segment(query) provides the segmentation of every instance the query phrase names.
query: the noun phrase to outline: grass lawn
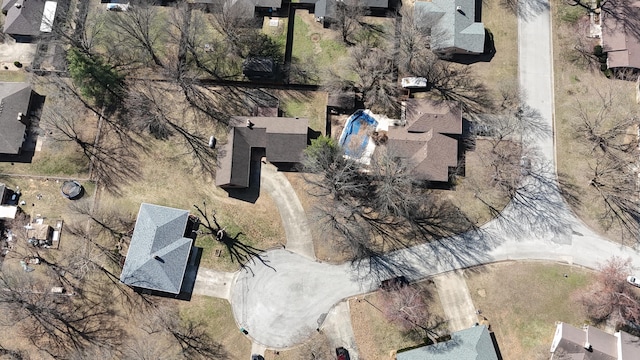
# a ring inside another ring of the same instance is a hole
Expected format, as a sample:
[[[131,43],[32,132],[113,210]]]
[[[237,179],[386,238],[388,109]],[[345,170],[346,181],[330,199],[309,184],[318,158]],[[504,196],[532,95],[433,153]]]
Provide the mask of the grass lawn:
[[[541,355],[549,356],[549,350],[554,334],[556,321],[562,321],[579,327],[587,320],[583,310],[571,300],[571,295],[577,290],[586,288],[591,282],[590,277],[592,271],[567,265],[537,262],[508,262],[489,265],[467,272],[467,282],[474,304],[490,322],[491,328],[495,333],[497,341],[504,359],[538,359]],[[565,279],[564,274],[569,275]]]
[[[28,73],[27,73],[23,70],[16,70],[18,71],[10,70],[0,70],[0,82],[28,82],[30,77]]]
[[[206,324],[207,334],[214,340],[222,345],[228,356],[226,359],[233,360],[243,360],[248,359],[251,352],[251,343],[249,339],[240,332],[235,322],[230,305],[227,300],[194,295],[190,302],[182,302],[179,304],[181,317]]]
[[[482,21],[486,29],[490,31],[493,36],[494,44],[496,52],[490,62],[478,62],[470,65],[474,72],[483,83],[495,92],[499,91],[501,86],[508,86],[517,82],[518,62],[517,31],[517,19],[515,15],[500,5],[500,0],[488,0],[482,2]]]
[[[311,92],[288,90],[278,90],[273,93],[280,101],[280,107],[283,112],[283,116],[288,117],[303,117],[309,119],[309,128],[324,135],[326,131],[327,93],[323,92]]]
[[[349,300],[352,324],[360,357],[364,359],[385,359],[392,358],[392,354],[398,350],[422,344],[422,339],[417,338],[411,334],[406,333],[393,324],[389,323],[384,317],[380,309],[382,308],[380,291],[372,293]],[[444,318],[444,312],[440,303],[435,285],[428,280],[415,285],[425,288],[432,296],[429,306],[429,310],[435,323]],[[446,328],[446,321],[443,326]]]
[[[569,201],[574,211],[593,229],[617,241],[624,241],[619,230],[615,228],[607,229],[606,223],[601,222],[605,207],[597,192],[589,183],[593,173],[590,162],[594,159],[589,146],[585,144],[582,137],[575,130],[582,120],[576,115],[580,106],[588,110],[598,111],[601,103],[600,95],[613,94],[616,102],[615,110],[609,112],[612,123],[628,114],[639,113],[640,107],[635,101],[634,82],[607,79],[599,70],[590,71],[574,61],[576,53],[574,49],[577,36],[583,36],[581,30],[584,26],[586,13],[578,7],[567,6],[563,1],[553,1],[552,5],[554,26],[555,109],[556,150],[557,154],[557,168],[564,190],[576,195],[578,201]]]

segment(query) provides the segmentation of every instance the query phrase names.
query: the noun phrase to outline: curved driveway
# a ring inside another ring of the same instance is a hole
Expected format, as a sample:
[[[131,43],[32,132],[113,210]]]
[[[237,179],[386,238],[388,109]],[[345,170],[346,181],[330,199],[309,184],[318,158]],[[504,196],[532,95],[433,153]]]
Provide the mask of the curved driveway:
[[[259,263],[252,267],[254,274],[242,273],[238,275],[232,288],[231,301],[235,317],[240,325],[248,330],[254,341],[272,348],[286,348],[302,341],[314,331],[331,306],[343,298],[370,291],[376,287],[377,279],[400,273],[414,280],[455,269],[504,260],[539,259],[568,262],[593,268],[612,255],[632,257],[635,264],[640,264],[640,254],[635,250],[612,243],[598,236],[576,219],[560,195],[555,179],[554,136],[550,133],[543,136],[525,139],[528,145],[541,153],[542,160],[533,165],[535,174],[528,177],[522,189],[499,217],[479,230],[435,242],[397,251],[371,264],[362,264],[356,269],[346,264],[337,266],[313,262],[306,258],[283,250],[270,251],[265,255],[269,267]],[[527,20],[519,19],[519,75],[521,87],[527,95],[526,101],[529,106],[539,111],[549,128],[553,130],[553,81],[550,15],[543,2],[535,2],[537,14],[525,10]]]

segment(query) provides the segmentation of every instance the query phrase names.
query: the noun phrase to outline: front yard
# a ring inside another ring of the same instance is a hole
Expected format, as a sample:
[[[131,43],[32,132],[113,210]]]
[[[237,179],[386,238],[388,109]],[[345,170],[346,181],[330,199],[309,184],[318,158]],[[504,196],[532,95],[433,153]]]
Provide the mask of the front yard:
[[[592,280],[593,271],[562,264],[538,262],[505,262],[480,267],[466,271],[468,287],[475,307],[481,309],[482,315],[488,319],[494,332],[501,352],[504,359],[536,360],[549,358],[549,351],[555,331],[555,322],[562,321],[578,327],[587,322],[583,309],[572,300],[572,294],[588,287]]]

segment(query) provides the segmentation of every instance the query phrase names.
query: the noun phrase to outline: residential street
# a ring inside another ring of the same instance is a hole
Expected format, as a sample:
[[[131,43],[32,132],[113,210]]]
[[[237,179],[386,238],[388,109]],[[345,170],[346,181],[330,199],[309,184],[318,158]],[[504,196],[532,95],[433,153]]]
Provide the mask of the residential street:
[[[352,268],[350,264],[332,265],[311,261],[305,241],[289,238],[299,230],[291,231],[295,224],[306,224],[304,213],[288,210],[281,213],[287,230],[287,250],[272,250],[263,255],[266,263],[257,262],[250,265],[251,271],[242,271],[236,277],[231,289],[230,301],[239,326],[245,328],[253,341],[270,348],[281,349],[298,344],[314,333],[334,304],[345,298],[374,290],[382,279],[402,274],[413,281],[456,269],[506,260],[551,260],[586,266],[592,268],[613,255],[632,257],[634,265],[640,265],[640,253],[630,248],[621,246],[599,237],[575,218],[559,193],[555,177],[554,135],[550,131],[544,135],[525,139],[528,146],[539,149],[542,158],[533,166],[537,171],[525,181],[523,189],[513,200],[501,216],[479,230],[436,242],[393,252],[374,264],[361,264],[359,268]],[[526,104],[539,111],[548,128],[553,130],[553,84],[550,23],[550,13],[545,3],[536,2],[529,12],[526,20],[519,19],[519,68],[520,84],[526,95]],[[299,203],[292,189],[287,189],[288,195],[277,199],[279,209],[299,209]],[[270,182],[265,182],[265,188],[271,188]]]

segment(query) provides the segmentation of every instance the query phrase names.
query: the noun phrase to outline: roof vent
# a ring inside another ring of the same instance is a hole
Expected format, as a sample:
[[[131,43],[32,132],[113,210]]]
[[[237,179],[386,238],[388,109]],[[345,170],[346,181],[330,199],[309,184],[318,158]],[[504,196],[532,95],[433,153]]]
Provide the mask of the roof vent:
[[[584,349],[590,352],[593,351],[592,346],[587,340],[584,345]]]
[[[456,11],[465,16],[466,16],[466,15],[462,9],[462,7],[461,6],[457,6],[456,9]]]
[[[22,8],[22,4],[18,3],[15,3],[15,7],[19,9]]]

